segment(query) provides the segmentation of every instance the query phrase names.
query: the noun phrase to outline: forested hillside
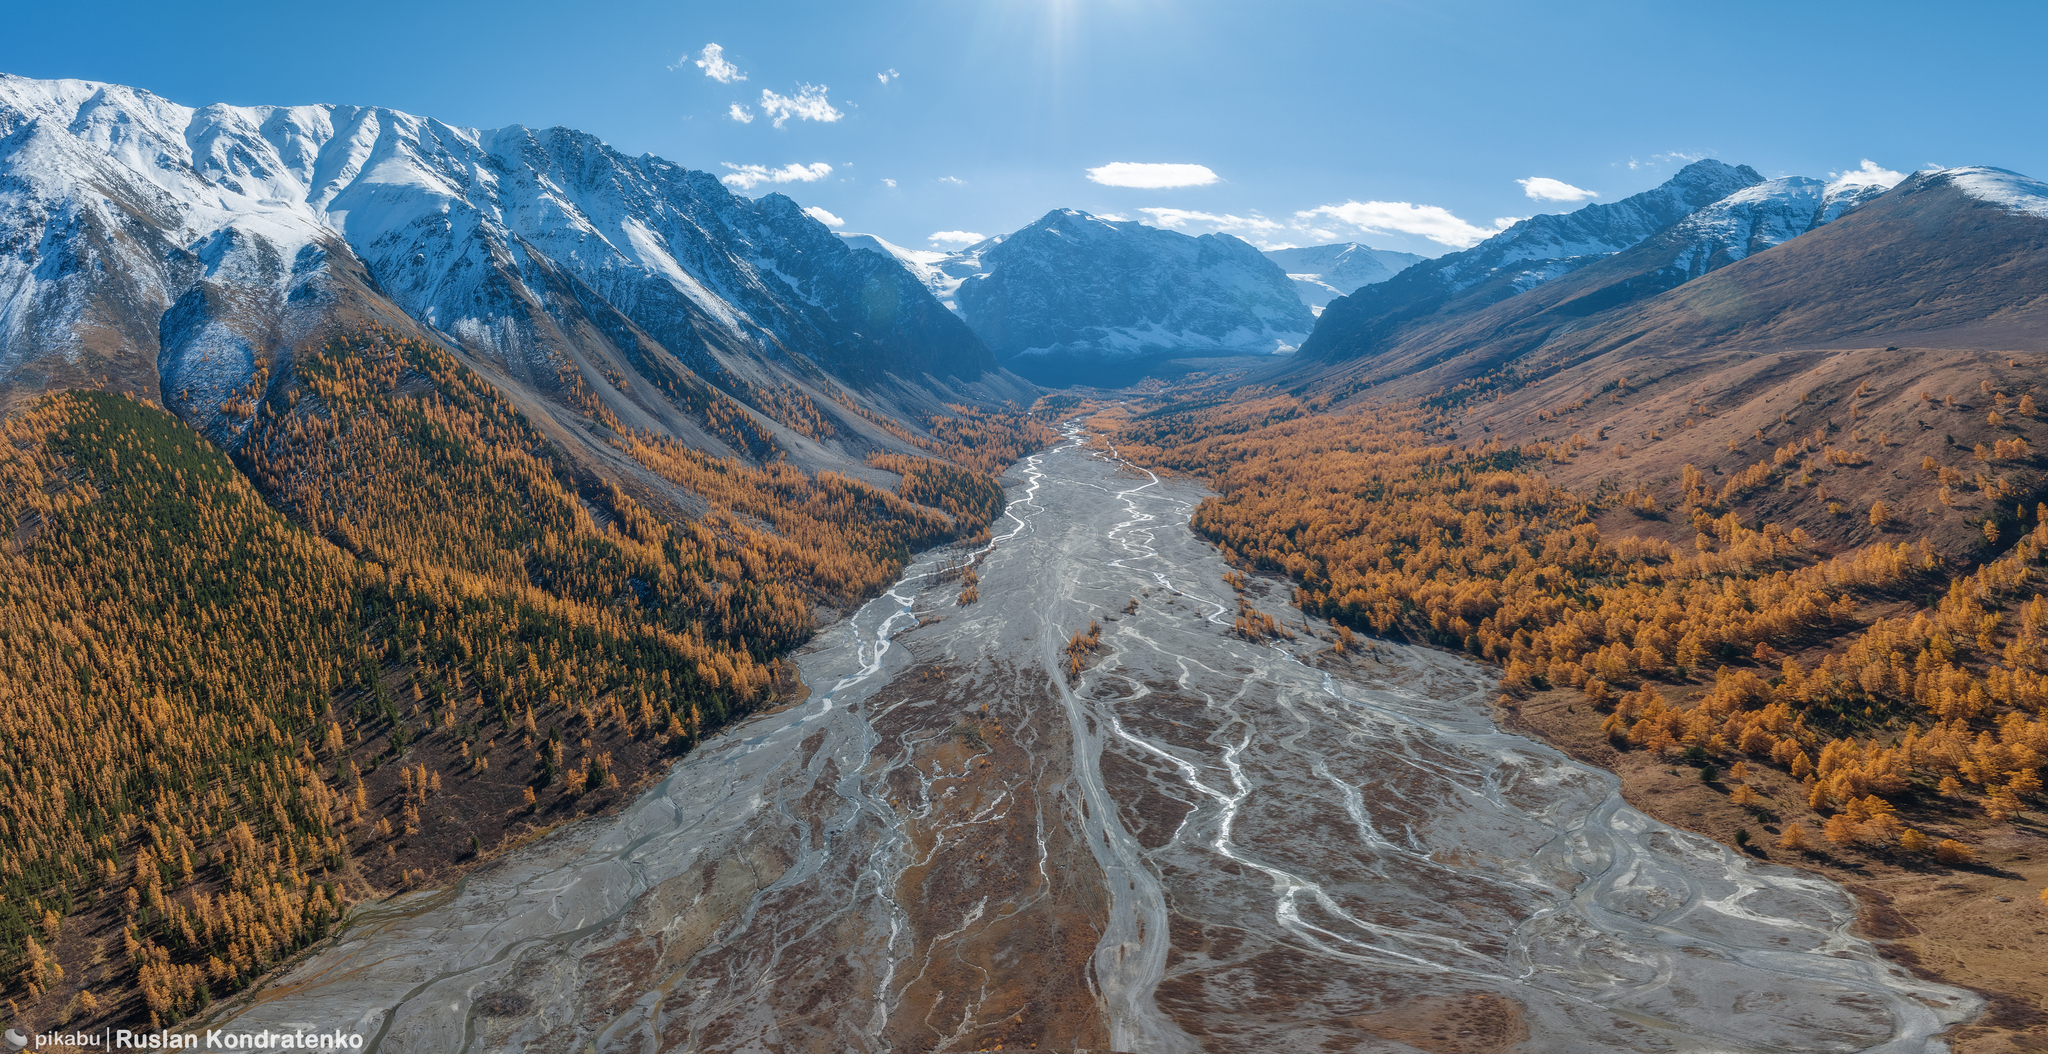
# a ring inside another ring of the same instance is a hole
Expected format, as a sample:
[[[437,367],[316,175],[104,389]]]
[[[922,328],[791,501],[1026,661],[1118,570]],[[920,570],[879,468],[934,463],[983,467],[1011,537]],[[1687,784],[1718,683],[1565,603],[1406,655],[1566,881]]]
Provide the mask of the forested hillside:
[[[1947,554],[1908,534],[1832,554],[1805,534],[1743,513],[1751,480],[1710,487],[1690,465],[1678,480],[1642,479],[1583,493],[1554,484],[1543,471],[1572,453],[1553,444],[1459,440],[1435,406],[1368,404],[1336,412],[1271,393],[1218,405],[1173,405],[1097,417],[1127,456],[1206,477],[1221,495],[1202,504],[1193,523],[1241,566],[1292,577],[1302,609],[1359,631],[1430,641],[1500,664],[1508,696],[1568,687],[1606,715],[1604,732],[1619,745],[1721,765],[1775,766],[1803,785],[1804,802],[1778,804],[1797,845],[1805,816],[1837,847],[1920,854],[1938,847],[1912,824],[1970,800],[1995,822],[2039,805],[2041,765],[2048,760],[2048,600],[2041,595],[2048,526],[2039,473],[2025,456],[1988,461],[2010,504],[1984,529],[1985,548]],[[1690,543],[1676,546],[1658,536],[1667,524],[1690,525]],[[1882,505],[1857,512],[1882,531],[1888,518]],[[1968,845],[1952,840],[1939,847],[1946,858],[1966,858]]]
[[[576,468],[506,397],[436,344],[369,329],[299,351],[288,378],[260,378],[230,409],[252,423],[233,459],[166,411],[115,394],[51,393],[0,423],[0,670],[0,953],[0,975],[17,1010],[41,1006],[40,1020],[174,1020],[242,985],[321,933],[353,902],[422,882],[548,825],[614,801],[628,783],[791,683],[776,658],[812,633],[814,604],[854,604],[894,579],[914,550],[980,534],[1001,508],[1001,488],[987,475],[1045,433],[1024,415],[963,410],[924,436],[890,423],[920,445],[979,465],[879,454],[873,467],[902,476],[900,495],[844,475],[714,457],[662,437],[591,424],[603,442],[703,500],[707,511],[688,522],[662,516]]]

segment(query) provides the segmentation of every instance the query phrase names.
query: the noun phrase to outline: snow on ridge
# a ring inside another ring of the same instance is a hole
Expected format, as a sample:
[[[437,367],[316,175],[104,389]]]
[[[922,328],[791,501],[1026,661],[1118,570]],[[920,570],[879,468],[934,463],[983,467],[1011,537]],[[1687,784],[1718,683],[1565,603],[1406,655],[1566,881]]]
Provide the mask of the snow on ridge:
[[[2048,220],[2048,183],[2012,171],[1984,166],[1943,169],[1939,175],[1972,197],[2016,211]]]
[[[834,261],[810,259],[797,235],[704,173],[654,157],[628,158],[589,134],[567,129],[470,129],[381,107],[337,105],[186,107],[138,89],[89,81],[44,81],[0,73],[0,172],[37,199],[105,214],[90,186],[120,187],[179,248],[255,254],[252,259],[294,261],[312,244],[354,253],[402,310],[459,336],[502,348],[519,344],[495,315],[457,326],[484,302],[522,311],[481,292],[501,272],[529,304],[545,302],[533,287],[536,255],[584,279],[649,326],[674,326],[687,301],[740,342],[762,348],[763,335],[792,350],[829,347],[848,295],[831,285]],[[936,269],[950,255],[880,246],[929,287],[948,295],[961,281]],[[0,271],[0,306],[29,295],[46,302],[31,274]],[[264,274],[263,284],[292,282],[292,267],[257,268],[236,263],[228,276]],[[28,317],[19,306],[0,311],[0,329],[19,331]],[[669,286],[679,298],[646,294],[651,286]],[[141,263],[117,268],[143,282]]]

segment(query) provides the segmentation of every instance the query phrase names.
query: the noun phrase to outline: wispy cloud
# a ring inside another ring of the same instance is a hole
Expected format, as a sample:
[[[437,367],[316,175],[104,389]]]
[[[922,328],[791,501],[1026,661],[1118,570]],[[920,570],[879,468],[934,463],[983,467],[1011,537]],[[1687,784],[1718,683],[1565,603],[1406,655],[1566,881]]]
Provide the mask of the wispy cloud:
[[[945,176],[938,179],[939,182],[955,185],[965,185],[965,181],[953,176]]]
[[[1115,162],[1086,170],[1087,179],[1101,185],[1145,189],[1163,189],[1214,184],[1220,178],[1206,166],[1193,164]]]
[[[878,80],[881,84],[886,85],[892,80],[900,78],[900,72],[892,68],[877,74]]]
[[[935,244],[958,245],[967,245],[985,240],[985,235],[975,232],[956,230],[934,232],[930,237],[930,241]]]
[[[1338,205],[1328,205],[1295,213],[1302,222],[1326,218],[1369,234],[1393,232],[1416,235],[1456,248],[1467,248],[1500,232],[1516,220],[1511,217],[1496,219],[1492,228],[1480,227],[1457,217],[1442,207],[1402,202],[1353,201]]]
[[[1177,229],[1196,224],[1206,225],[1218,230],[1235,231],[1239,230],[1263,233],[1284,229],[1285,225],[1256,214],[1250,217],[1165,207],[1148,207],[1137,210],[1152,217],[1154,225],[1166,228]]]
[[[1632,157],[1627,161],[1627,167],[1632,170],[1640,168],[1659,169],[1674,163],[1682,166],[1711,156],[1715,151],[1672,151],[1653,155],[1646,160],[1642,160]]]
[[[1576,202],[1599,196],[1597,192],[1580,188],[1549,177],[1532,177],[1515,181],[1524,188],[1526,196],[1534,200]]]
[[[1210,231],[1232,234],[1263,250],[1290,247],[1292,243],[1276,240],[1274,235],[1290,229],[1299,230],[1299,225],[1292,226],[1266,217],[1255,211],[1249,216],[1243,216],[1167,207],[1146,207],[1137,210],[1150,218],[1149,222],[1158,227],[1177,230],[1195,227],[1207,227]]]
[[[742,190],[748,190],[765,183],[815,182],[828,176],[833,170],[829,163],[817,162],[807,165],[792,163],[780,168],[770,168],[759,164],[740,165],[722,163],[733,172],[720,178],[727,185]]]
[[[731,83],[748,80],[746,75],[735,65],[724,58],[722,47],[714,42],[706,45],[698,58],[693,61],[686,53],[670,69],[680,69],[687,63],[693,64],[704,71],[706,76],[721,83]]]
[[[1863,159],[1860,167],[1841,172],[1829,172],[1831,183],[1837,186],[1860,185],[1877,185],[1889,188],[1906,178],[1904,173],[1884,168],[1867,159]]]
[[[729,110],[729,115],[732,120],[741,123],[751,123],[756,117],[741,103],[731,103]]]
[[[836,228],[844,226],[846,221],[823,208],[818,206],[810,206],[801,210],[806,214],[826,226]]]
[[[897,181],[891,178],[885,178],[881,180],[886,186],[893,189],[897,186]]]
[[[791,118],[829,123],[839,121],[845,115],[830,104],[826,96],[827,86],[802,84],[794,97],[787,97],[763,88],[759,105],[763,113],[773,118],[773,126],[779,128]]]

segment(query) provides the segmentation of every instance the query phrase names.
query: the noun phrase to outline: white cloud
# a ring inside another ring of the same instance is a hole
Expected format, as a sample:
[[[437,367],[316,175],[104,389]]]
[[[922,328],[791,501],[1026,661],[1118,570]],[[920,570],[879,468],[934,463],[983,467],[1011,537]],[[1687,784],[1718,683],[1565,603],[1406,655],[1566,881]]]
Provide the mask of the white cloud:
[[[939,182],[955,185],[964,185],[965,181],[952,176],[939,177]]]
[[[967,245],[985,240],[985,236],[981,233],[956,230],[934,232],[930,237],[930,241],[936,244]]]
[[[706,76],[721,83],[730,83],[747,80],[746,75],[735,65],[724,58],[722,47],[714,42],[706,45],[698,59],[694,60],[693,64],[704,71]],[[691,61],[686,54],[671,69],[679,68],[686,62]]]
[[[878,80],[881,84],[886,85],[892,80],[900,78],[900,73],[893,68],[877,74]]]
[[[1838,172],[1829,173],[1832,186],[1864,185],[1894,186],[1905,178],[1904,173],[1887,169],[1877,165],[1869,159],[1863,159],[1859,168]]]
[[[1712,156],[1719,151],[1673,151],[1653,155],[1645,161],[1632,157],[1628,161],[1628,168],[1632,170],[1643,168],[1659,169],[1674,163],[1681,166]]]
[[[1105,213],[1096,215],[1097,219],[1114,222],[1129,222],[1129,217],[1116,213]]]
[[[1547,177],[1532,177],[1515,181],[1524,188],[1527,197],[1540,201],[1576,202],[1599,196],[1598,192],[1587,190]]]
[[[803,208],[803,212],[819,222],[829,227],[842,227],[846,224],[843,219],[818,206],[812,206]]]
[[[750,123],[756,118],[744,105],[737,103],[732,103],[729,109],[729,115],[732,120],[741,123]]]
[[[1232,214],[1216,214],[1175,208],[1147,207],[1137,210],[1152,217],[1157,226],[1176,229],[1199,223],[1218,230],[1233,231],[1239,230],[1262,233],[1281,230],[1285,225],[1256,214],[1250,217],[1242,217]]]
[[[1090,181],[1103,185],[1144,189],[1163,189],[1214,184],[1220,179],[1206,166],[1191,164],[1116,162],[1085,170]]]
[[[1228,233],[1239,237],[1262,250],[1291,247],[1291,243],[1274,241],[1275,234],[1289,229],[1288,225],[1265,217],[1255,211],[1249,216],[1218,214],[1186,209],[1159,207],[1148,207],[1137,210],[1148,216],[1153,225],[1169,229],[1178,229],[1199,225],[1216,232]]]
[[[1496,219],[1494,229],[1478,227],[1437,206],[1383,201],[1358,202],[1353,201],[1340,205],[1328,205],[1295,213],[1297,218],[1305,221],[1323,217],[1354,227],[1365,233],[1395,232],[1418,235],[1454,248],[1467,248],[1497,233],[1515,221],[1508,217]]]
[[[881,181],[888,187],[893,188],[897,187],[897,182],[893,179],[889,178],[885,178]]]
[[[762,90],[760,104],[762,112],[772,117],[774,127],[781,128],[787,119],[813,120],[827,123],[839,121],[844,115],[829,103],[826,96],[827,86],[802,84],[794,97],[786,97],[767,89]]]
[[[833,171],[832,166],[822,161],[806,165],[793,163],[774,170],[759,164],[741,165],[722,163],[733,172],[721,178],[724,183],[741,190],[749,190],[764,183],[810,182],[821,180]]]

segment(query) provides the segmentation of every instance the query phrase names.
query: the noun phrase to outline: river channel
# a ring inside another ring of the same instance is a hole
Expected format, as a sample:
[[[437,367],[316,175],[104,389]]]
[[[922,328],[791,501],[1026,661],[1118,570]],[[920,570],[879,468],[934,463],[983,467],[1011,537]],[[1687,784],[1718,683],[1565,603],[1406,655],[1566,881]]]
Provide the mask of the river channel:
[[[1202,489],[1128,466],[1070,425],[1066,442],[1011,469],[1009,509],[987,550],[927,553],[893,589],[826,631],[796,657],[812,697],[707,740],[626,811],[577,825],[483,869],[452,890],[415,894],[359,912],[339,937],[258,993],[216,1008],[208,1028],[360,1032],[381,1053],[1110,1050],[1164,1054],[1267,1051],[1925,1051],[1945,1049],[1935,1035],[1979,1009],[1973,995],[1913,979],[1848,932],[1855,905],[1838,886],[1664,826],[1624,803],[1616,779],[1495,724],[1490,670],[1436,651],[1381,643],[1333,654],[1328,629],[1288,605],[1284,584],[1252,582],[1243,598],[1293,636],[1256,641],[1233,631],[1241,601],[1217,552],[1187,526]],[[978,601],[962,605],[958,566],[974,558]],[[1094,623],[1100,643],[1069,651]]]

